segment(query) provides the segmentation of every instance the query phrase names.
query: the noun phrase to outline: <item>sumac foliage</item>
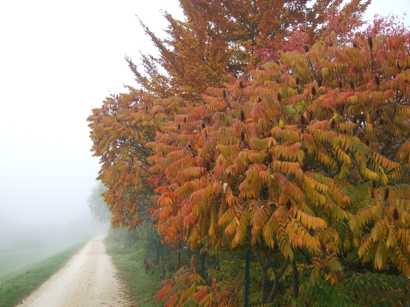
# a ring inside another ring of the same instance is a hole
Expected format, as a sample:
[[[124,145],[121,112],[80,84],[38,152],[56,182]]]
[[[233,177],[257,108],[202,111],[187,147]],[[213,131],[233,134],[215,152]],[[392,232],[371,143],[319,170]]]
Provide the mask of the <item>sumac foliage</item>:
[[[260,299],[263,303],[281,300],[280,294],[296,297],[307,292],[306,282],[325,280],[333,286],[351,272],[382,272],[410,277],[410,38],[406,29],[393,21],[378,19],[366,30],[358,30],[360,15],[369,4],[354,0],[342,8],[339,1],[317,1],[308,7],[305,1],[180,1],[188,19],[182,23],[168,16],[170,40],[162,41],[146,29],[160,51],[161,58],[143,57],[147,73],[142,75],[129,60],[142,89],[108,98],[89,118],[95,154],[101,157],[100,178],[107,188],[104,196],[111,209],[114,224],[134,227],[143,219],[151,219],[163,242],[176,249],[187,248],[200,254],[251,250],[253,262],[260,264]],[[197,264],[183,267],[170,279],[166,280],[157,297],[171,307],[194,303],[205,306],[235,306],[239,305],[237,282],[220,272],[212,272],[208,275],[198,273]],[[156,63],[165,68],[167,75],[161,75]]]

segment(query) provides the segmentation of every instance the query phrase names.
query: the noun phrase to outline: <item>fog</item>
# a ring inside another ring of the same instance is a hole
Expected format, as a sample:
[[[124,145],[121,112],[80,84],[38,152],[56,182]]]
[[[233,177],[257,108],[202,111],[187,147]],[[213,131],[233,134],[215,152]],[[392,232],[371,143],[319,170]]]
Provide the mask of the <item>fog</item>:
[[[160,11],[166,11],[181,17],[178,1],[94,0],[5,0],[0,3],[0,251],[11,248],[23,249],[29,245],[42,246],[54,245],[62,247],[93,235],[101,230],[90,214],[87,200],[94,186],[98,170],[98,160],[91,156],[86,119],[92,107],[97,107],[105,96],[123,90],[125,84],[134,85],[132,76],[124,60],[124,56],[130,56],[138,60],[139,51],[152,52],[153,48],[137,22],[136,13],[156,34],[166,27]],[[410,7],[406,0],[375,1],[367,15],[393,13],[400,14]]]
[[[101,232],[101,227],[91,216],[87,201],[96,183],[99,161],[91,156],[91,146],[86,119],[92,107],[98,107],[105,96],[124,90],[124,84],[133,84],[133,78],[124,60],[125,55],[138,59],[139,51],[146,52],[152,51],[151,45],[140,29],[136,14],[156,31],[161,31],[165,26],[160,10],[166,10],[174,14],[179,14],[179,7],[176,1],[152,1],[142,6],[140,1],[88,0],[57,1],[53,0],[0,0],[0,273],[8,269],[1,261],[2,256],[9,256],[10,250],[21,251],[34,248],[46,250],[50,253]],[[33,260],[38,259],[31,253]]]

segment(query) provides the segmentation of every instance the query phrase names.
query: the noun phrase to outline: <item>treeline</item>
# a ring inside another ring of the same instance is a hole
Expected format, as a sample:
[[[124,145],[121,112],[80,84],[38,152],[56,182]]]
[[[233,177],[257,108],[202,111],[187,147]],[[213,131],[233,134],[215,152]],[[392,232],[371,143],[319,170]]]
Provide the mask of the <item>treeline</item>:
[[[169,38],[160,39],[143,24],[144,29],[159,50],[159,57],[142,56],[143,72],[128,58],[128,63],[139,85],[138,89],[129,87],[128,92],[106,98],[101,107],[93,110],[89,120],[94,153],[101,158],[100,180],[105,184],[104,198],[111,211],[113,225],[144,230],[147,257],[144,264],[147,269],[160,270],[163,281],[156,298],[169,306],[249,306],[254,304],[317,306],[356,306],[405,305],[409,299],[407,278],[410,273],[410,33],[394,19],[377,19],[370,25],[362,26],[361,16],[370,2],[353,0],[344,5],[337,1],[267,1],[263,0],[219,1],[180,1],[186,18],[182,22],[166,14]]]

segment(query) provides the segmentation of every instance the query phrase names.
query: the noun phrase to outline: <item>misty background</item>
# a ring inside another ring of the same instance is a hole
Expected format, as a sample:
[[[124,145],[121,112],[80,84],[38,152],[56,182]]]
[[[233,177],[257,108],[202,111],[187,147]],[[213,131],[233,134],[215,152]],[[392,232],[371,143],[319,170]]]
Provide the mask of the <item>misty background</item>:
[[[0,8],[0,257],[11,257],[11,252],[28,253],[33,261],[75,242],[90,237],[102,229],[92,218],[87,201],[96,183],[99,161],[91,156],[86,118],[92,108],[99,106],[104,97],[123,90],[125,84],[136,85],[123,57],[130,56],[138,63],[139,52],[153,53],[154,49],[139,25],[136,14],[156,33],[164,33],[166,23],[162,15],[166,11],[176,16],[182,17],[178,1],[96,0],[1,0]],[[405,24],[410,25],[409,15],[404,17],[403,12],[410,9],[409,0],[375,0],[366,16],[396,14],[402,16]],[[43,252],[32,253],[33,248]],[[8,269],[0,266],[0,272]]]

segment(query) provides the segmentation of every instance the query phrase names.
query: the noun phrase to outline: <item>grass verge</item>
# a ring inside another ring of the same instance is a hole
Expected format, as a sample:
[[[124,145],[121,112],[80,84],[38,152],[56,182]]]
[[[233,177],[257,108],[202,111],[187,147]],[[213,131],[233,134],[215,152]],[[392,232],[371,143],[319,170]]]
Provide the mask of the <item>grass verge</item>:
[[[17,273],[11,274],[0,282],[0,307],[10,307],[14,306],[36,289],[62,267],[80,248],[83,244],[78,244],[62,252],[30,266],[24,270]]]
[[[105,241],[108,254],[112,257],[113,262],[121,278],[127,286],[134,302],[139,306],[150,307],[159,306],[160,304],[154,301],[153,296],[158,291],[160,283],[160,277],[158,272],[145,273],[143,262],[144,262],[145,250],[142,246],[136,245],[129,247],[124,247],[117,243],[107,238]]]

